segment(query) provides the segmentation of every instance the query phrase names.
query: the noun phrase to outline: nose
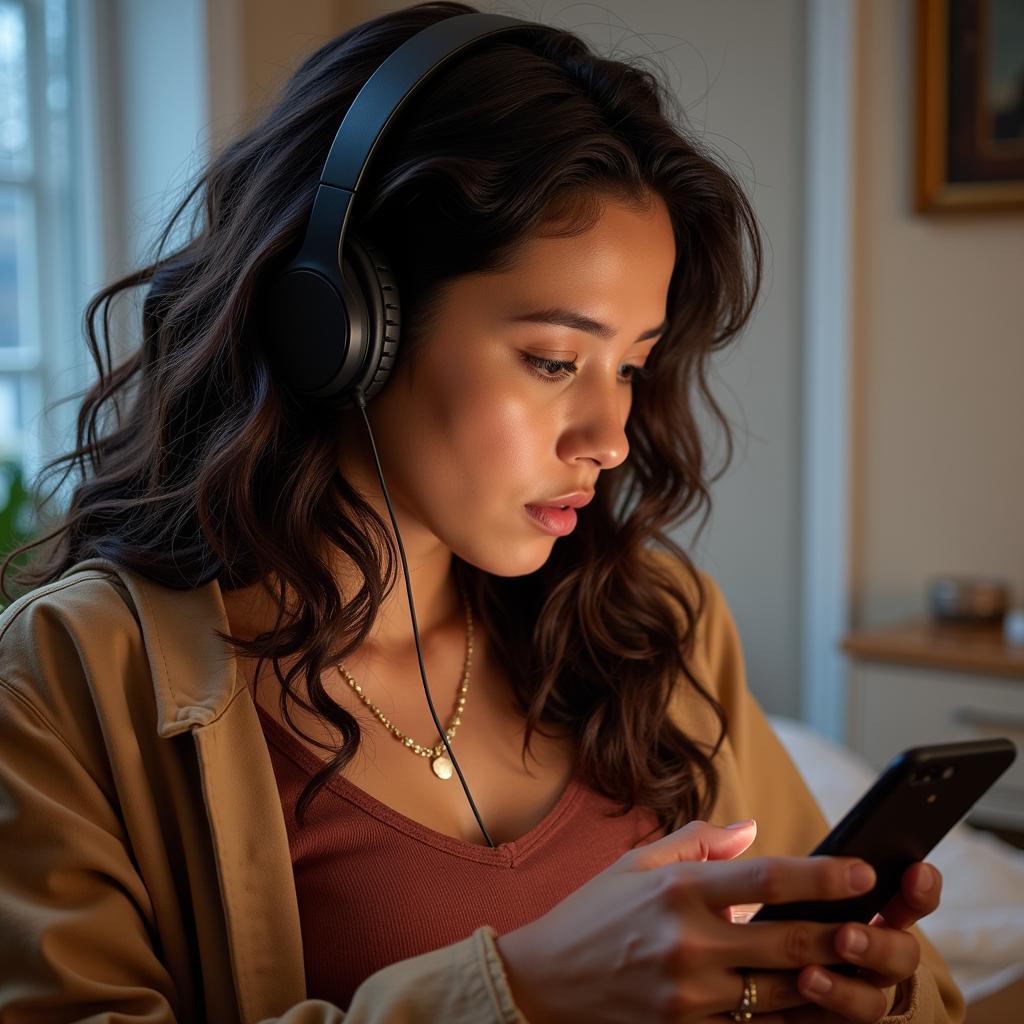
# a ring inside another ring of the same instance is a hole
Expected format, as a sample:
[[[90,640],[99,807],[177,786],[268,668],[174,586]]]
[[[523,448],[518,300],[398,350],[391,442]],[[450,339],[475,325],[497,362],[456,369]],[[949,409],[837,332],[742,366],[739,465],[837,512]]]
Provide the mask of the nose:
[[[563,458],[571,462],[586,460],[594,461],[601,469],[612,469],[624,462],[630,452],[625,426],[629,414],[631,401],[629,389],[617,383],[610,387],[593,388],[582,399],[573,416],[569,429],[564,432],[561,442]]]

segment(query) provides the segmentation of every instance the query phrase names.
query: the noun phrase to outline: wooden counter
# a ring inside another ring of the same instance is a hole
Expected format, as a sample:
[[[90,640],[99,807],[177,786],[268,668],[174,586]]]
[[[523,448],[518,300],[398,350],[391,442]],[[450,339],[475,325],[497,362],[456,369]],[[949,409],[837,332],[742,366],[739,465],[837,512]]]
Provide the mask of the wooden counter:
[[[991,625],[940,623],[918,620],[910,620],[887,627],[851,631],[841,640],[840,648],[856,660],[889,662],[1024,679],[1024,647],[1010,646],[1003,638],[1001,624]]]

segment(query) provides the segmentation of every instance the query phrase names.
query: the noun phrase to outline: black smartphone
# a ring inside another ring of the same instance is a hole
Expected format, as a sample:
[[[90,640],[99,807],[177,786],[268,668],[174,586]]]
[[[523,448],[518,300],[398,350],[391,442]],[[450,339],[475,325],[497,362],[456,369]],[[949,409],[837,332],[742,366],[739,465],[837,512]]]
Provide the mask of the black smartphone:
[[[902,875],[911,864],[924,859],[929,852],[1008,768],[1016,756],[1016,746],[1007,738],[918,746],[896,755],[868,791],[809,855],[856,856],[872,864],[877,876],[876,886],[867,893],[847,899],[793,902],[763,906],[749,921],[805,920],[828,923],[852,921],[867,923],[899,892]]]

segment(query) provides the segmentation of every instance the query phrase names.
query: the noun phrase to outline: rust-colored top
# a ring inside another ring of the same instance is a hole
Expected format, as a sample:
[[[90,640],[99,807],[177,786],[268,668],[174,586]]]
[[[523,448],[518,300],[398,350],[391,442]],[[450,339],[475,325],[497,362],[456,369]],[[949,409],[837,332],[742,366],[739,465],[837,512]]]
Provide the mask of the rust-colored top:
[[[644,845],[666,834],[651,811],[638,807],[621,817],[607,815],[622,808],[573,777],[551,810],[521,838],[492,847],[440,833],[396,811],[338,774],[309,806],[304,829],[299,830],[294,811],[301,789],[323,764],[299,739],[257,706],[279,786],[293,864],[299,905],[308,998],[319,998],[346,1009],[360,983],[381,968],[465,938],[483,925],[493,925],[499,936],[541,916],[635,845]]]

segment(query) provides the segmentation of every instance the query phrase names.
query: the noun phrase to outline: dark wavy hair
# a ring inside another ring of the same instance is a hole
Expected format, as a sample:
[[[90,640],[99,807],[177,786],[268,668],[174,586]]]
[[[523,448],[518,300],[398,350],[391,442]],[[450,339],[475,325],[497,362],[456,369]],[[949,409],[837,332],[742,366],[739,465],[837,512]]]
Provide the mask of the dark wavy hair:
[[[539,24],[532,36],[495,39],[446,66],[411,102],[379,148],[361,189],[358,231],[384,249],[397,277],[404,326],[398,360],[412,358],[427,335],[445,284],[462,275],[507,269],[524,241],[543,233],[572,236],[591,228],[608,198],[642,208],[657,194],[668,206],[678,248],[667,307],[669,326],[649,360],[650,377],[637,380],[627,429],[629,459],[599,477],[595,499],[541,569],[518,578],[495,577],[453,556],[453,571],[513,684],[525,726],[523,764],[533,730],[549,723],[577,740],[577,769],[590,785],[624,807],[647,806],[668,832],[711,811],[720,786],[714,759],[728,727],[723,709],[688,664],[706,594],[696,569],[665,531],[703,510],[698,537],[711,511],[709,488],[733,459],[729,425],[707,387],[707,362],[748,322],[762,279],[762,249],[756,217],[738,182],[691,131],[658,76],[644,67],[599,56],[573,32]],[[344,441],[337,418],[302,404],[276,379],[262,327],[261,293],[301,243],[322,166],[342,116],[369,75],[406,39],[436,21],[477,10],[464,3],[434,1],[383,14],[343,32],[308,55],[256,123],[202,168],[162,232],[152,262],[102,288],[87,305],[82,323],[100,379],[80,394],[75,449],[45,464],[40,474],[79,472],[67,509],[45,527],[54,529],[8,555],[0,572],[0,589],[11,558],[40,544],[46,554],[17,572],[17,585],[30,588],[55,580],[81,559],[101,556],[172,588],[195,588],[216,579],[224,591],[272,580],[279,603],[276,627],[250,641],[219,633],[235,652],[272,661],[287,722],[289,697],[337,727],[342,737],[331,758],[306,784],[297,806],[299,823],[314,795],[356,755],[362,734],[355,718],[327,695],[319,676],[366,640],[383,600],[403,578],[389,526],[339,473],[336,454]],[[112,300],[139,285],[150,286],[142,309],[142,343],[115,366],[109,353]],[[712,707],[721,728],[714,745],[689,739],[666,715],[670,696],[678,685],[689,685]],[[718,475],[709,476],[694,409],[698,395],[726,433],[726,456]],[[323,554],[333,549],[351,560],[364,582],[356,594],[342,594]],[[187,242],[164,254],[172,228],[198,194]],[[682,576],[649,556],[658,544],[682,566]],[[99,352],[95,320],[102,309],[107,365]],[[291,688],[303,671],[312,705]],[[298,655],[285,677],[278,661]]]

